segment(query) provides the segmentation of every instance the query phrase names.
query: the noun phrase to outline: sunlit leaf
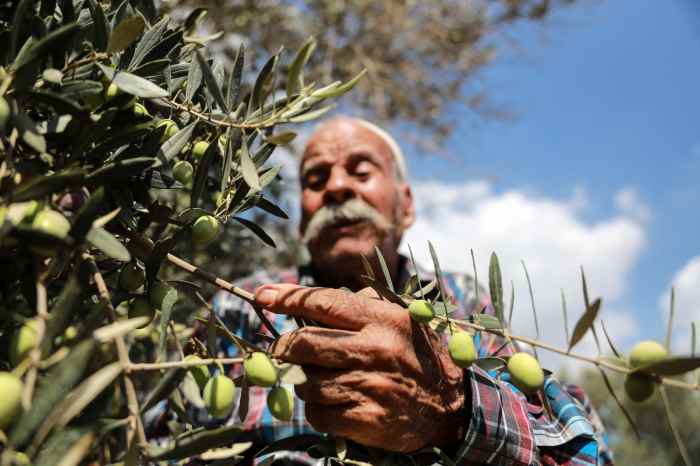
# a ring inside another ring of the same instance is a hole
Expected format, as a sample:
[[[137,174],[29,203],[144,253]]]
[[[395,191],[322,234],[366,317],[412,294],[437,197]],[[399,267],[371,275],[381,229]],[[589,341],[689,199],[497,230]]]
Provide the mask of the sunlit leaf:
[[[592,327],[597,316],[601,305],[601,299],[599,297],[587,308],[576,324],[569,344],[568,351],[570,351],[585,335]]]

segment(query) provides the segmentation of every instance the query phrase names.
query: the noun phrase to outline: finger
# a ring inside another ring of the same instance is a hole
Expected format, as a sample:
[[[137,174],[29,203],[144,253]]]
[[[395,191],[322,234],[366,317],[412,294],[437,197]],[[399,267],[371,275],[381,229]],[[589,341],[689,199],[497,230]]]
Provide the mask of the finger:
[[[255,293],[256,303],[273,312],[315,320],[335,328],[350,330],[358,330],[370,323],[392,318],[386,303],[366,298],[343,290],[324,288],[311,288],[295,285],[280,284],[276,285],[265,285],[257,289]]]
[[[313,327],[305,327],[282,335],[276,341],[272,349],[272,354],[279,359],[298,364],[334,368],[370,367],[376,359],[378,354],[387,350],[382,343],[375,343],[376,339],[367,337],[351,331]]]

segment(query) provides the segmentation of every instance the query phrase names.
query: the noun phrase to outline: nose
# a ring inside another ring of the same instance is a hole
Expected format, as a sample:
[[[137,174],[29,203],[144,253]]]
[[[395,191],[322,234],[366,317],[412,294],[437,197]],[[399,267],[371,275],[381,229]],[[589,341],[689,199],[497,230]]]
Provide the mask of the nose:
[[[326,189],[324,195],[324,200],[328,203],[342,204],[355,196],[354,187],[353,189],[352,181],[349,176],[342,167],[334,167],[326,184]]]

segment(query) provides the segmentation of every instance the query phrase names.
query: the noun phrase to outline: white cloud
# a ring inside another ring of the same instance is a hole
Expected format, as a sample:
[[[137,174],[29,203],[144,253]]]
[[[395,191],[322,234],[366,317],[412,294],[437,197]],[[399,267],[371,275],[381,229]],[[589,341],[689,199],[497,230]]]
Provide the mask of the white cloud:
[[[674,321],[674,330],[673,346],[676,351],[688,353],[690,345],[690,321],[700,325],[700,254],[690,259],[674,276],[669,287],[673,286],[675,290]],[[666,323],[670,306],[670,291],[666,291],[659,299],[659,306]]]
[[[648,222],[651,218],[651,212],[648,206],[639,198],[639,194],[635,188],[626,188],[621,190],[616,194],[615,199],[616,207],[643,222]]]
[[[570,199],[554,199],[515,189],[497,194],[487,182],[480,181],[452,184],[431,181],[413,184],[419,218],[406,237],[420,263],[431,264],[426,244],[428,239],[435,245],[442,267],[447,270],[472,272],[469,250],[473,249],[476,256],[480,280],[485,286],[490,253],[496,251],[500,260],[506,301],[510,295],[510,281],[514,283],[516,296],[513,328],[517,334],[535,335],[527,285],[520,260],[525,260],[532,282],[543,339],[561,346],[565,344],[561,307],[561,289],[566,293],[569,315],[569,325],[571,329],[583,310],[580,271],[580,266],[584,266],[591,296],[603,296],[604,305],[600,316],[606,321],[613,340],[634,336],[636,331],[631,314],[610,310],[606,305],[620,299],[626,290],[628,275],[646,244],[645,224],[638,214],[642,205],[633,190],[623,190],[616,196],[620,210],[610,217],[591,223],[582,220],[582,211],[587,204],[585,192],[575,188]],[[592,346],[582,341],[580,351],[592,355]],[[562,360],[547,359],[555,368]]]

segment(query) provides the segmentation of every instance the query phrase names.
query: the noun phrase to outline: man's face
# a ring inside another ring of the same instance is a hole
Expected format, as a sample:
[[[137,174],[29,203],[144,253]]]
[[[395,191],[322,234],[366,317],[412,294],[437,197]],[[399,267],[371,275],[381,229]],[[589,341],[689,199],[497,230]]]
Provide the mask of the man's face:
[[[390,148],[383,139],[372,131],[350,119],[337,119],[327,124],[314,134],[307,145],[301,162],[302,220],[300,228],[315,263],[321,263],[363,254],[371,257],[375,246],[379,246],[384,254],[396,253],[402,232],[413,223],[414,213],[409,185],[397,181],[394,161]],[[340,206],[341,215],[328,215],[332,209]]]

